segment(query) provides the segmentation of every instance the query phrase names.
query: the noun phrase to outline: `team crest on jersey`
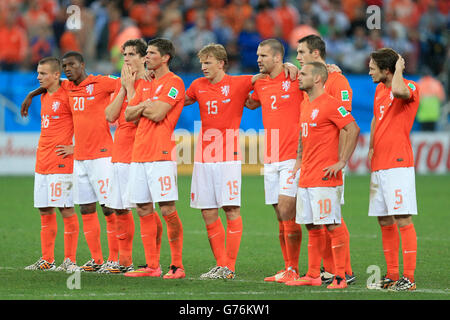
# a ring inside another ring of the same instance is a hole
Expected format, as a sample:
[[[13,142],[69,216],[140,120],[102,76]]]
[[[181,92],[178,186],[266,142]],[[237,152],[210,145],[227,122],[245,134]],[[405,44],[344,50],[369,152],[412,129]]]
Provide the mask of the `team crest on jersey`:
[[[86,92],[90,95],[92,95],[94,89],[94,85],[92,84],[90,84],[86,86]]]
[[[313,109],[311,115],[311,119],[314,120],[317,118],[319,111],[319,109],[315,108],[317,109]]]
[[[224,96],[228,96],[230,90],[230,86],[228,85],[223,86],[221,87],[221,91]]]
[[[282,89],[287,92],[289,90],[291,83],[289,80],[285,80],[287,81],[283,81],[282,84]]]
[[[60,103],[59,101],[54,101],[52,105],[52,110],[55,112],[59,109]]]

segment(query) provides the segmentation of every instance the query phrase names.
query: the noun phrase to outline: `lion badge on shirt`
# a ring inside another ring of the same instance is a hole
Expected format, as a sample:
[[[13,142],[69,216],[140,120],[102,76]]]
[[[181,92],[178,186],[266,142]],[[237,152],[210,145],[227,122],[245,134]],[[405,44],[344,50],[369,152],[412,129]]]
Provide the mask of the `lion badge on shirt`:
[[[54,101],[52,105],[52,109],[55,113],[59,108],[60,106],[60,102],[58,101]]]
[[[221,87],[221,92],[224,96],[228,96],[230,90],[230,86],[229,85],[225,85]]]

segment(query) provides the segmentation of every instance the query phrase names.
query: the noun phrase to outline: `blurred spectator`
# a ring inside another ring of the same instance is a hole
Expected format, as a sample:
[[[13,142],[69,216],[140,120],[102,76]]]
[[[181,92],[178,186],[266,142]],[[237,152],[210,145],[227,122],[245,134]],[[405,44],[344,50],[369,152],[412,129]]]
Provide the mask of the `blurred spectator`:
[[[417,27],[420,18],[420,14],[419,9],[415,1],[411,0],[391,0],[385,5],[386,19],[389,22],[394,21],[394,20],[400,23],[404,26],[409,28],[413,28]]]
[[[189,56],[185,49],[183,42],[183,31],[184,33],[182,21],[174,20],[171,25],[167,27],[161,35],[164,38],[171,40],[175,48],[176,55],[172,59],[170,67],[173,71],[183,70],[183,66],[189,65]]]
[[[143,38],[147,41],[155,37],[158,31],[158,26],[160,11],[158,1],[135,0],[131,6],[129,11],[129,15],[137,24],[142,34]]]
[[[170,0],[166,5],[162,11],[161,9],[161,17],[159,26],[161,33],[164,33],[167,29],[171,27],[173,23],[179,23],[183,24],[183,14],[181,9],[182,5],[182,1],[180,0]]]
[[[275,11],[278,16],[278,20],[281,25],[281,36],[284,41],[289,42],[289,38],[292,30],[299,24],[300,20],[300,16],[298,10],[286,0],[280,0],[280,4]]]
[[[26,31],[16,23],[17,18],[14,14],[10,14],[5,17],[5,23],[0,28],[0,66],[2,70],[10,70],[19,69],[27,57],[28,47],[28,41]]]
[[[188,71],[195,71],[199,70],[200,66],[197,56],[197,53],[201,48],[210,43],[217,42],[216,38],[213,32],[207,28],[207,24],[206,19],[203,15],[199,14],[196,19],[194,26],[187,30],[182,34],[182,39],[181,41],[188,57],[188,61],[190,62],[186,67],[191,69]]]
[[[374,51],[375,51],[384,47],[385,47],[382,37],[382,35],[381,30],[375,29],[371,30],[370,29],[369,34],[368,41]]]
[[[131,39],[142,38],[141,30],[136,24],[134,20],[130,18],[122,18],[120,21],[120,27],[117,36],[113,40],[112,46],[110,51],[111,55],[111,61],[116,71],[119,72],[122,68],[123,63],[122,46],[126,41]]]
[[[239,49],[240,57],[241,70],[245,73],[255,73],[259,71],[257,61],[257,56],[256,54],[259,43],[263,40],[260,34],[257,32],[255,24],[254,19],[249,19],[244,22],[243,29],[239,35],[237,40],[237,44]]]
[[[269,0],[260,0],[258,4],[256,16],[255,18],[256,22],[256,29],[263,39],[273,38],[278,36],[280,33],[280,24],[276,13],[272,5]]]
[[[252,17],[253,11],[252,7],[247,0],[231,0],[229,4],[224,8],[224,18],[226,23],[231,27],[233,31],[235,36],[238,36],[242,30],[245,22]]]
[[[230,42],[234,41],[235,37],[234,33],[232,29],[225,21],[225,19],[222,14],[218,14],[220,15],[217,15],[213,22],[211,26],[214,33],[216,37],[218,43],[221,44],[226,47]]]
[[[447,35],[449,19],[444,16],[439,10],[436,0],[431,0],[427,11],[421,17],[419,26],[420,34],[420,60],[419,65],[430,67],[434,75],[442,72],[447,53],[448,43]]]
[[[357,27],[353,36],[351,40],[343,47],[341,51],[342,55],[342,62],[341,66],[346,70],[351,73],[366,73],[368,64],[368,58],[373,49],[368,43],[364,27]]]
[[[94,42],[97,54],[97,59],[101,59],[101,60],[109,58],[108,45],[109,30],[108,25],[109,16],[108,11],[108,0],[96,0],[91,3],[90,7],[95,18],[95,21],[93,33],[93,42]]]
[[[408,56],[412,50],[412,44],[408,41],[407,36],[407,31],[403,25],[396,21],[393,21],[388,24],[387,29],[387,36],[383,40],[385,46],[393,49],[403,56],[407,63]]]
[[[323,11],[320,11],[319,16],[320,24],[319,31],[322,35],[326,36],[331,30],[335,31],[339,33],[346,33],[350,27],[350,23],[348,17],[344,13],[341,8],[340,1],[338,0],[330,0],[329,4],[329,8],[325,7],[322,7]]]
[[[432,77],[430,70],[426,70],[424,75],[418,82],[420,93],[420,102],[419,107],[416,118],[419,123],[420,123],[422,131],[436,131],[436,124],[439,120],[441,115],[441,105],[445,100],[445,92],[442,83],[438,80]]]
[[[38,35],[39,27],[44,24],[49,25],[50,21],[48,16],[46,12],[41,7],[38,0],[32,0],[29,2],[29,6],[27,10],[23,15],[28,37],[30,39],[34,38]]]
[[[36,70],[38,62],[45,57],[52,56],[56,47],[52,31],[50,25],[46,23],[43,23],[36,26],[37,36],[31,39],[30,44],[31,48],[31,68]]]

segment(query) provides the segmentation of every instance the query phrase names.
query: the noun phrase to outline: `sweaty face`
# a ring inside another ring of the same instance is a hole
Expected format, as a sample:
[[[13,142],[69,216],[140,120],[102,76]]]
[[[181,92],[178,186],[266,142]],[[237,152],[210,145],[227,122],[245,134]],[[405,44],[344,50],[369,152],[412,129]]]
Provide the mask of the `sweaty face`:
[[[124,64],[131,67],[132,72],[137,72],[142,65],[143,65],[145,57],[141,57],[136,51],[136,48],[133,46],[128,46],[124,48],[123,56],[124,58]]]
[[[309,65],[305,65],[300,71],[298,77],[299,85],[299,89],[302,90],[306,90],[311,89],[314,85],[314,78],[312,72],[313,66]]]
[[[374,83],[384,82],[386,78],[386,76],[384,72],[377,66],[376,62],[372,59],[370,59],[369,66],[369,75],[371,76]]]
[[[259,46],[257,50],[257,54],[258,58],[257,61],[260,72],[266,74],[270,73],[274,68],[275,66],[275,58],[273,53],[270,47],[268,46]]]
[[[208,56],[200,58],[201,68],[204,75],[207,79],[212,80],[214,79],[221,70],[223,70],[223,65],[222,61],[217,60],[216,58],[210,55],[208,55]]]
[[[53,85],[59,81],[60,74],[57,72],[53,71],[50,65],[45,63],[43,64],[39,64],[37,68],[37,72],[38,74],[37,78],[40,84],[40,86],[46,89],[50,88]]]
[[[306,64],[307,63],[316,61],[315,60],[313,54],[308,47],[306,42],[302,42],[298,44],[297,49],[297,54],[296,58],[300,65],[302,66]]]
[[[82,76],[84,68],[84,63],[81,63],[77,58],[73,56],[69,56],[69,57],[63,59],[62,62],[62,69],[69,81],[73,81],[75,82]]]

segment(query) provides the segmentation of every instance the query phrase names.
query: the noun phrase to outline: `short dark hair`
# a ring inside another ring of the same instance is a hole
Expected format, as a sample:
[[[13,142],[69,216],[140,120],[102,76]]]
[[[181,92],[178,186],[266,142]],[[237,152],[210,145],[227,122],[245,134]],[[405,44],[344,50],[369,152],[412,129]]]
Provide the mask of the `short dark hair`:
[[[142,39],[129,39],[131,40],[127,40],[122,46],[122,50],[125,50],[126,47],[130,47],[131,46],[135,48],[136,49],[136,53],[143,57],[146,55],[147,45],[147,43]]]
[[[61,73],[62,71],[61,67],[61,63],[59,59],[55,57],[49,56],[50,57],[41,58],[43,59],[39,60],[38,65],[41,65],[46,64],[50,65],[52,71]]]
[[[307,46],[310,51],[311,52],[315,50],[318,50],[321,57],[321,58],[325,60],[326,56],[326,45],[322,38],[316,35],[309,35],[304,37],[299,40],[298,41],[299,44],[305,42]]]
[[[320,75],[324,83],[326,82],[328,77],[328,73],[327,66],[324,64],[320,62],[314,61],[316,62],[311,62],[304,64],[307,65],[311,65],[313,66],[312,73],[314,75]]]
[[[285,51],[283,44],[278,40],[274,38],[270,38],[272,39],[267,39],[262,41],[259,45],[260,46],[269,46],[274,53],[277,53],[281,54],[282,58],[284,57]]]
[[[168,63],[169,65],[172,59],[175,55],[175,49],[173,44],[170,40],[162,38],[155,38],[157,39],[153,39],[148,42],[148,45],[155,46],[158,50],[161,55],[161,56],[168,55],[169,55],[169,58]]]
[[[84,63],[84,59],[82,54],[76,51],[68,51],[63,55],[62,60],[71,57],[75,57],[80,63]]]
[[[395,66],[399,56],[397,52],[394,50],[390,48],[382,48],[380,49],[375,51],[371,53],[370,57],[376,64],[380,70],[388,70],[392,73],[395,73]]]

